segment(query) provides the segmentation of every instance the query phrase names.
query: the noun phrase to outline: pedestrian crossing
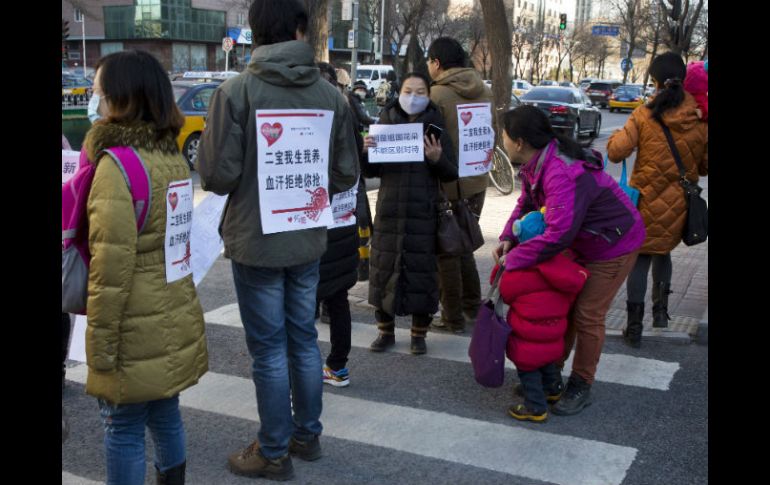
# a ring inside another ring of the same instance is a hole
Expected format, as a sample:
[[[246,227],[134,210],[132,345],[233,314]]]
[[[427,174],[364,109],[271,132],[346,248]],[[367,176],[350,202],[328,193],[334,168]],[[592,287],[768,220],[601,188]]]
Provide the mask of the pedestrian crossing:
[[[659,390],[668,390],[671,382],[680,367],[679,363],[636,357],[623,354],[612,354],[602,353],[595,380],[606,382]],[[428,357],[465,363],[471,363],[467,352],[471,337],[431,332],[427,337]],[[237,303],[221,307],[205,314],[206,323],[242,328],[238,307]],[[367,348],[376,337],[378,332],[375,325],[353,322],[352,327],[351,343],[353,347]],[[389,351],[409,355],[410,330],[396,327],[395,331],[396,335],[396,346]],[[317,327],[320,341],[330,343],[329,326],[319,323]],[[565,376],[570,372],[574,352],[565,364]],[[515,369],[513,363],[506,359],[506,368]]]
[[[497,423],[442,412],[347,396],[338,392],[325,392],[322,419],[324,435],[362,445],[386,448],[400,452],[454,463],[558,485],[620,485],[638,454],[637,448],[592,439],[549,432],[546,427],[534,429],[508,421]],[[250,379],[218,372],[209,372],[194,386],[181,394],[180,404],[186,408],[258,423],[254,396],[254,385]],[[679,367],[679,363],[647,359],[620,354],[602,354],[596,380],[628,386],[667,391]],[[470,363],[467,353],[470,337],[433,332],[428,336],[429,348],[428,358],[465,363]],[[242,328],[237,304],[229,304],[204,314],[207,324],[217,327]],[[352,347],[367,348],[378,332],[375,325],[353,322]],[[396,328],[396,345],[391,353],[409,354],[409,329]],[[82,364],[68,369],[67,379],[82,384],[86,381],[87,367]],[[62,470],[62,484],[89,485],[97,483]],[[329,342],[329,326],[318,323],[319,341]]]

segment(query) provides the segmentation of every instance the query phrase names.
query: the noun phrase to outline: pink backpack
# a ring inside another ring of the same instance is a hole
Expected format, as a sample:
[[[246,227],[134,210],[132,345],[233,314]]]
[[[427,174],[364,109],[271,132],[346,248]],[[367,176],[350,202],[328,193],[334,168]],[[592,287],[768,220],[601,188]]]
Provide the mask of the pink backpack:
[[[91,256],[88,246],[88,232],[87,203],[96,167],[87,158],[84,147],[81,151],[79,169],[72,178],[62,185],[62,312],[85,314],[88,291],[88,275]],[[151,199],[149,174],[137,152],[133,148],[122,146],[103,150],[116,162],[124,176],[133,200],[137,223],[137,230],[140,234],[147,220]]]

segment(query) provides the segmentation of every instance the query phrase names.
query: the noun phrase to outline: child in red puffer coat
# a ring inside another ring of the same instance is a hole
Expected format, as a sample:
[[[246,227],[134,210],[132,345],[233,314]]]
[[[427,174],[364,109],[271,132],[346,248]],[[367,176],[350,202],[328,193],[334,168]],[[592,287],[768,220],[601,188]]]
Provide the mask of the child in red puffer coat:
[[[567,318],[571,307],[589,277],[589,272],[575,261],[575,254],[568,250],[527,269],[504,272],[499,284],[501,298],[511,307],[506,318],[513,330],[507,345],[507,356],[516,366],[521,384],[516,390],[521,396],[509,409],[509,414],[516,419],[540,422],[547,420],[547,402],[557,402],[563,390],[561,374],[555,363],[562,358],[564,350],[564,338],[567,327]],[[531,237],[545,231],[542,212],[531,212],[522,218],[518,228],[514,225],[514,233],[522,244]]]

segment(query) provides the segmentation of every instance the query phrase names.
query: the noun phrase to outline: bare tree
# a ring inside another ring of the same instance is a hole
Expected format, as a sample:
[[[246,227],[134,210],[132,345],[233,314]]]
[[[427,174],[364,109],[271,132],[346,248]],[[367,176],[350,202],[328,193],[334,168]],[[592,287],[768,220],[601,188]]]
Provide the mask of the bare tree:
[[[703,8],[704,0],[698,0],[696,5],[692,0],[681,0],[681,12],[677,20],[672,19],[669,15],[664,16],[667,28],[665,39],[665,43],[672,52],[682,55],[687,53],[690,49],[691,42]],[[668,12],[668,8],[664,0],[658,0],[664,11]],[[669,0],[669,4],[673,5],[673,1]]]
[[[492,82],[495,107],[507,108],[510,103],[511,93],[511,52],[512,48],[511,39],[511,30],[508,22],[508,18],[503,0],[479,0],[482,8],[484,23],[492,60]]]
[[[660,4],[656,4],[650,7],[647,23],[642,35],[642,41],[648,45],[652,45],[651,49],[646,53],[650,54],[650,59],[654,59],[657,55],[658,50],[661,44],[662,38],[666,24],[665,17],[667,14],[666,10]],[[643,83],[646,87],[649,81],[649,71],[646,70]]]
[[[616,22],[620,24],[621,28],[621,35],[628,47],[628,51],[620,54],[625,57],[631,58],[643,31],[649,15],[647,7],[647,3],[640,0],[611,0],[610,3],[614,16]],[[628,76],[628,71],[624,71],[623,83],[626,83]]]
[[[512,39],[512,52],[515,59],[514,72],[514,78],[518,79],[524,77],[525,65],[521,65],[522,61],[526,62],[524,55],[525,48],[528,44],[528,29],[522,22],[521,15],[512,29],[514,33]]]

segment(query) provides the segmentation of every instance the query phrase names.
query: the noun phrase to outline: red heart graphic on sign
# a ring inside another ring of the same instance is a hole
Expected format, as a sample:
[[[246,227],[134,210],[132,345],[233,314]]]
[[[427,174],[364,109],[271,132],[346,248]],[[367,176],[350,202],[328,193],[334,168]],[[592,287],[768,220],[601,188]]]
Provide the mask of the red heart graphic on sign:
[[[260,129],[261,133],[266,139],[269,147],[279,139],[282,133],[283,129],[280,123],[277,122],[272,125],[268,123],[263,124]]]
[[[292,222],[293,218],[291,217],[289,217],[288,220],[288,222]]]
[[[465,125],[467,125],[470,121],[472,118],[472,112],[465,112],[461,113],[461,118]]]
[[[176,207],[178,203],[178,196],[176,192],[174,192],[169,194],[168,198],[170,203],[172,207],[172,212]]]

